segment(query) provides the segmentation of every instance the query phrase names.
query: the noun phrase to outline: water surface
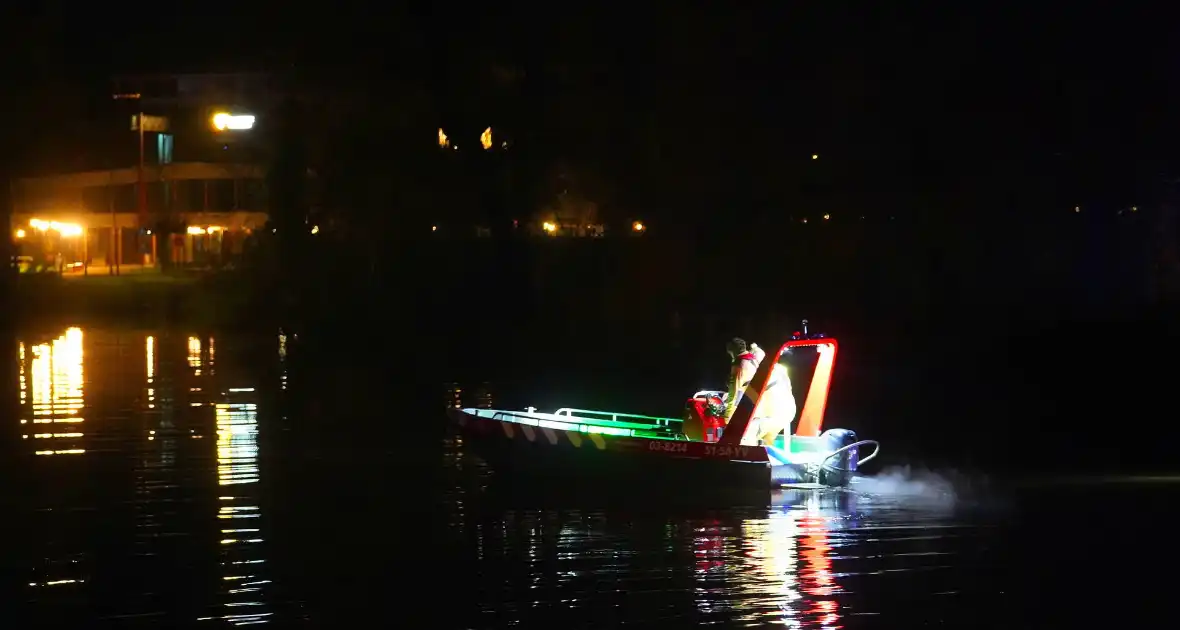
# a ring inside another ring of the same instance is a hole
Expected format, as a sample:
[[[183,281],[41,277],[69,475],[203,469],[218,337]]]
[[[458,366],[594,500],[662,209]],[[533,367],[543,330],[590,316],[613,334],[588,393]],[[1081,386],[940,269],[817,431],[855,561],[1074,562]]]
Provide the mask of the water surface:
[[[881,627],[1039,627],[1147,620],[1162,608],[1170,551],[1171,505],[1180,494],[1167,478],[1120,484],[1045,484],[995,496],[969,495],[950,502],[937,485],[918,486],[912,473],[900,483],[861,486],[857,492],[778,492],[756,499],[693,501],[691,480],[659,500],[609,488],[593,496],[498,489],[492,474],[451,435],[410,429],[417,408],[390,392],[389,381],[339,357],[298,357],[286,336],[224,337],[195,331],[67,329],[24,332],[16,338],[5,391],[6,457],[11,484],[4,502],[19,530],[5,543],[7,602],[24,622],[14,627],[52,627],[69,621],[91,627],[173,627],[270,624],[276,627],[353,627],[412,623],[434,628],[773,626],[804,628]]]

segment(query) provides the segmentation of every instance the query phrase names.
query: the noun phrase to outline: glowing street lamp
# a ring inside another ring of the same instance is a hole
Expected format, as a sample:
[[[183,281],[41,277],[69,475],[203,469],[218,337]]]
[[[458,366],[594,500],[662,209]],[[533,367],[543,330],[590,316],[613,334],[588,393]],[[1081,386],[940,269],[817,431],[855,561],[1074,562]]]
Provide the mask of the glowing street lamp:
[[[255,116],[246,114],[236,115],[225,112],[218,112],[212,116],[211,120],[213,128],[217,131],[236,131],[252,129],[256,120]]]
[[[552,235],[556,233],[557,227],[554,223],[546,221],[542,225],[543,230],[547,233]]]
[[[26,237],[26,231],[23,229],[17,229],[15,232],[15,237],[18,239],[22,239]]]
[[[636,233],[640,233],[645,232],[646,228],[645,224],[640,221],[634,221],[632,225],[632,230]]]
[[[80,224],[62,223],[55,221],[46,221],[35,218],[30,220],[29,225],[34,229],[41,232],[53,231],[64,237],[72,237],[81,236],[84,232],[83,228]],[[18,238],[23,238],[25,230],[18,230],[17,234]]]

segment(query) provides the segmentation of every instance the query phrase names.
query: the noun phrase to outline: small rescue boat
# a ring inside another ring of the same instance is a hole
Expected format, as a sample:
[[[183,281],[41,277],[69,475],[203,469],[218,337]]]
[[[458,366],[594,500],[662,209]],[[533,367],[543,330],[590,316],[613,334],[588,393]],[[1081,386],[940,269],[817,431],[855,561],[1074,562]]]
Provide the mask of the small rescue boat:
[[[766,353],[727,425],[705,410],[721,402],[721,392],[698,391],[686,404],[684,418],[674,418],[570,408],[544,413],[531,408],[521,411],[474,408],[455,408],[447,410],[465,445],[486,461],[497,474],[524,474],[554,480],[613,480],[632,485],[651,483],[737,486],[757,488],[794,487],[844,487],[852,480],[862,465],[880,453],[877,441],[859,439],[851,429],[831,429],[821,432],[838,345],[836,339],[819,334],[809,335],[805,332],[795,334],[774,353]],[[789,436],[780,433],[774,444],[745,444],[741,443],[776,364],[807,363],[801,356],[812,352],[815,366],[802,409]],[[861,448],[871,446],[873,451],[861,458]]]

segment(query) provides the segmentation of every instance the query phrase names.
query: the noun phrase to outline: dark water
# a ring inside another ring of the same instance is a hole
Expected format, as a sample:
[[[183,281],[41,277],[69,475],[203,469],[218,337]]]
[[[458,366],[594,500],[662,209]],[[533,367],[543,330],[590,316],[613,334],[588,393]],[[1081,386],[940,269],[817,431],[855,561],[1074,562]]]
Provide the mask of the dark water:
[[[388,627],[408,623],[430,628],[775,625],[803,628],[1120,626],[1162,615],[1171,578],[1173,510],[1180,486],[1169,479],[1058,480],[1001,488],[970,478],[893,470],[849,493],[786,492],[750,499],[694,501],[691,480],[656,499],[608,489],[593,496],[498,488],[488,471],[439,430],[414,428],[421,413],[388,377],[345,361],[350,353],[376,352],[364,339],[341,344],[339,355],[295,365],[285,353],[294,341],[280,337],[223,337],[179,331],[119,331],[75,328],[23,333],[15,341],[4,392],[6,538],[3,607],[12,627],[172,627],[269,624],[276,627]]]

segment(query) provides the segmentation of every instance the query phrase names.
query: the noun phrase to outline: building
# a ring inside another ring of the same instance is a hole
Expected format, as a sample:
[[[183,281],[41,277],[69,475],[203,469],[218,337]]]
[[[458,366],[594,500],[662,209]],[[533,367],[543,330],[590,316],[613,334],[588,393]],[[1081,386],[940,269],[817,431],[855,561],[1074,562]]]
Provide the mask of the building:
[[[180,229],[169,230],[171,262],[178,263],[202,263],[240,250],[245,237],[266,224],[264,172],[258,165],[196,162],[146,166],[143,177],[147,200],[145,211],[140,213],[136,190],[140,180],[137,167],[66,174],[17,180],[13,187],[12,229],[21,255],[35,257],[60,252],[68,265],[88,261],[90,265],[154,265],[159,261],[162,217],[169,216]]]
[[[265,75],[216,75],[123,76],[114,80],[103,124],[110,124],[114,140],[100,162],[121,166],[24,178],[12,182],[11,230],[20,254],[36,266],[50,260],[69,268],[127,265],[156,265],[164,260],[177,264],[215,264],[240,252],[244,241],[267,223],[265,179],[266,148],[265,121],[276,97]]]

